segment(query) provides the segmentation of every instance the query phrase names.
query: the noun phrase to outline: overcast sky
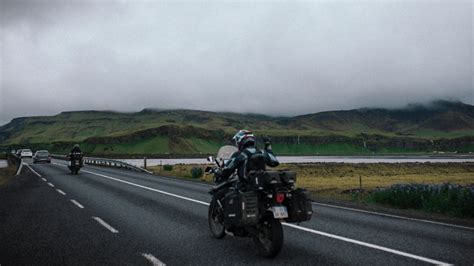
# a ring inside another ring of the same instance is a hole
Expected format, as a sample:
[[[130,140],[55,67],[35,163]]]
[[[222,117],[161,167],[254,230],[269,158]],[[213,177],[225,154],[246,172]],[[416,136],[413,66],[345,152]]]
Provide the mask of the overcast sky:
[[[137,111],[147,107],[200,109],[204,110],[264,113],[272,115],[293,115],[328,110],[368,107],[396,107],[415,102],[426,102],[436,99],[454,99],[474,104],[473,69],[473,1],[324,1],[302,2],[200,2],[104,1],[0,0],[1,55],[0,126],[17,116],[53,114],[69,110],[104,110]]]

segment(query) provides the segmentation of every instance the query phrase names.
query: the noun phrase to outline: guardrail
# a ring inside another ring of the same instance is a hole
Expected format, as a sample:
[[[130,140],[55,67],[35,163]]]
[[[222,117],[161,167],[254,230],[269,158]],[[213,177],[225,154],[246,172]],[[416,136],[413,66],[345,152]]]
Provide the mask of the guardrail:
[[[20,157],[15,154],[13,154],[9,153],[7,156],[7,160],[9,165],[16,165],[16,172],[18,175],[19,171],[17,170],[19,170],[22,164],[22,160],[21,157]]]
[[[85,164],[101,166],[118,168],[147,173],[151,174],[153,173],[147,170],[127,163],[122,161],[104,158],[90,157],[83,157],[83,160]],[[61,155],[51,154],[52,158],[62,160],[67,160],[67,156],[63,155]]]

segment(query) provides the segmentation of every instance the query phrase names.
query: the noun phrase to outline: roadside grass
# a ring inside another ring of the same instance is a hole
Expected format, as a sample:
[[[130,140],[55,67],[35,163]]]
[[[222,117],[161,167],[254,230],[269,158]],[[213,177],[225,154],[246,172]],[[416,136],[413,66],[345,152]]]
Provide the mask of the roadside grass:
[[[311,191],[316,198],[343,200],[356,200],[365,199],[368,193],[378,188],[388,187],[395,184],[435,184],[450,183],[463,185],[474,184],[474,163],[398,163],[394,164],[388,163],[358,164],[338,163],[317,163],[313,164],[283,164],[276,169],[288,169],[297,172],[297,185],[306,188]],[[353,192],[360,190],[361,180],[363,193],[358,195],[355,199]]]
[[[186,178],[193,179],[192,172],[193,168],[198,168],[202,169],[204,174],[200,177],[196,179],[206,182],[212,182],[212,176],[205,173],[204,172],[205,168],[208,166],[213,166],[213,165],[191,164],[177,164],[172,166],[172,170],[165,170],[164,171],[163,166],[156,166],[148,167],[147,169],[153,172],[154,174],[162,176],[175,177]]]
[[[14,165],[10,165],[4,168],[0,168],[0,186],[2,186],[4,184],[14,176],[16,172],[16,168]]]
[[[404,209],[418,209],[430,212],[447,214],[459,217],[474,217],[474,185],[463,186],[446,183],[438,185],[414,184],[399,184],[393,185],[388,188],[380,189],[373,192],[368,199],[374,202],[393,206]]]

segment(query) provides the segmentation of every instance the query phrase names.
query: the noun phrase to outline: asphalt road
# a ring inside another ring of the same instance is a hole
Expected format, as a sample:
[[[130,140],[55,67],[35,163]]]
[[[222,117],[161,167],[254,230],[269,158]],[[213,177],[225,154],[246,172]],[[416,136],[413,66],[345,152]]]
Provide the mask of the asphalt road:
[[[285,242],[282,251],[275,259],[263,259],[258,256],[251,239],[228,237],[218,241],[212,237],[207,226],[207,205],[210,200],[208,185],[116,169],[87,166],[76,176],[70,175],[63,161],[55,161],[51,164],[32,164],[27,161],[22,173],[0,189],[0,265],[37,264],[123,264],[146,265],[164,263],[168,265],[237,265],[248,264],[289,265],[358,265],[414,265],[441,264],[474,265],[474,228],[456,226],[388,216],[317,204],[313,206],[315,212],[311,221],[295,225],[284,225]]]

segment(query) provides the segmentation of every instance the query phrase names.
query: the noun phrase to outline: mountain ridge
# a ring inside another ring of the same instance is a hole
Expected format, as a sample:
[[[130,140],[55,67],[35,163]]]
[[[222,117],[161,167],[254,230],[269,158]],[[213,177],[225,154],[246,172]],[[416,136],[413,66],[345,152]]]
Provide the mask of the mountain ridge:
[[[427,105],[413,104],[403,108],[388,109],[380,108],[363,108],[348,110],[328,111],[290,117],[272,116],[257,114],[246,114],[179,109],[165,110],[154,110],[146,108],[138,112],[95,111],[91,110],[62,112],[53,116],[43,116],[15,118],[9,123],[0,127],[0,147],[9,148],[28,145],[32,146],[66,146],[76,142],[88,146],[93,153],[98,154],[107,153],[112,151],[126,154],[128,149],[138,154],[142,149],[144,154],[155,151],[151,147],[155,147],[157,154],[176,153],[211,153],[220,145],[226,142],[236,130],[244,128],[253,130],[258,136],[267,135],[280,142],[276,148],[289,154],[315,154],[322,150],[321,145],[326,145],[326,153],[339,150],[366,153],[385,150],[389,153],[393,151],[431,152],[441,148],[453,151],[469,152],[474,145],[469,139],[474,137],[474,106],[460,102],[438,101]],[[434,140],[444,144],[435,145]],[[94,145],[100,146],[99,150]]]

